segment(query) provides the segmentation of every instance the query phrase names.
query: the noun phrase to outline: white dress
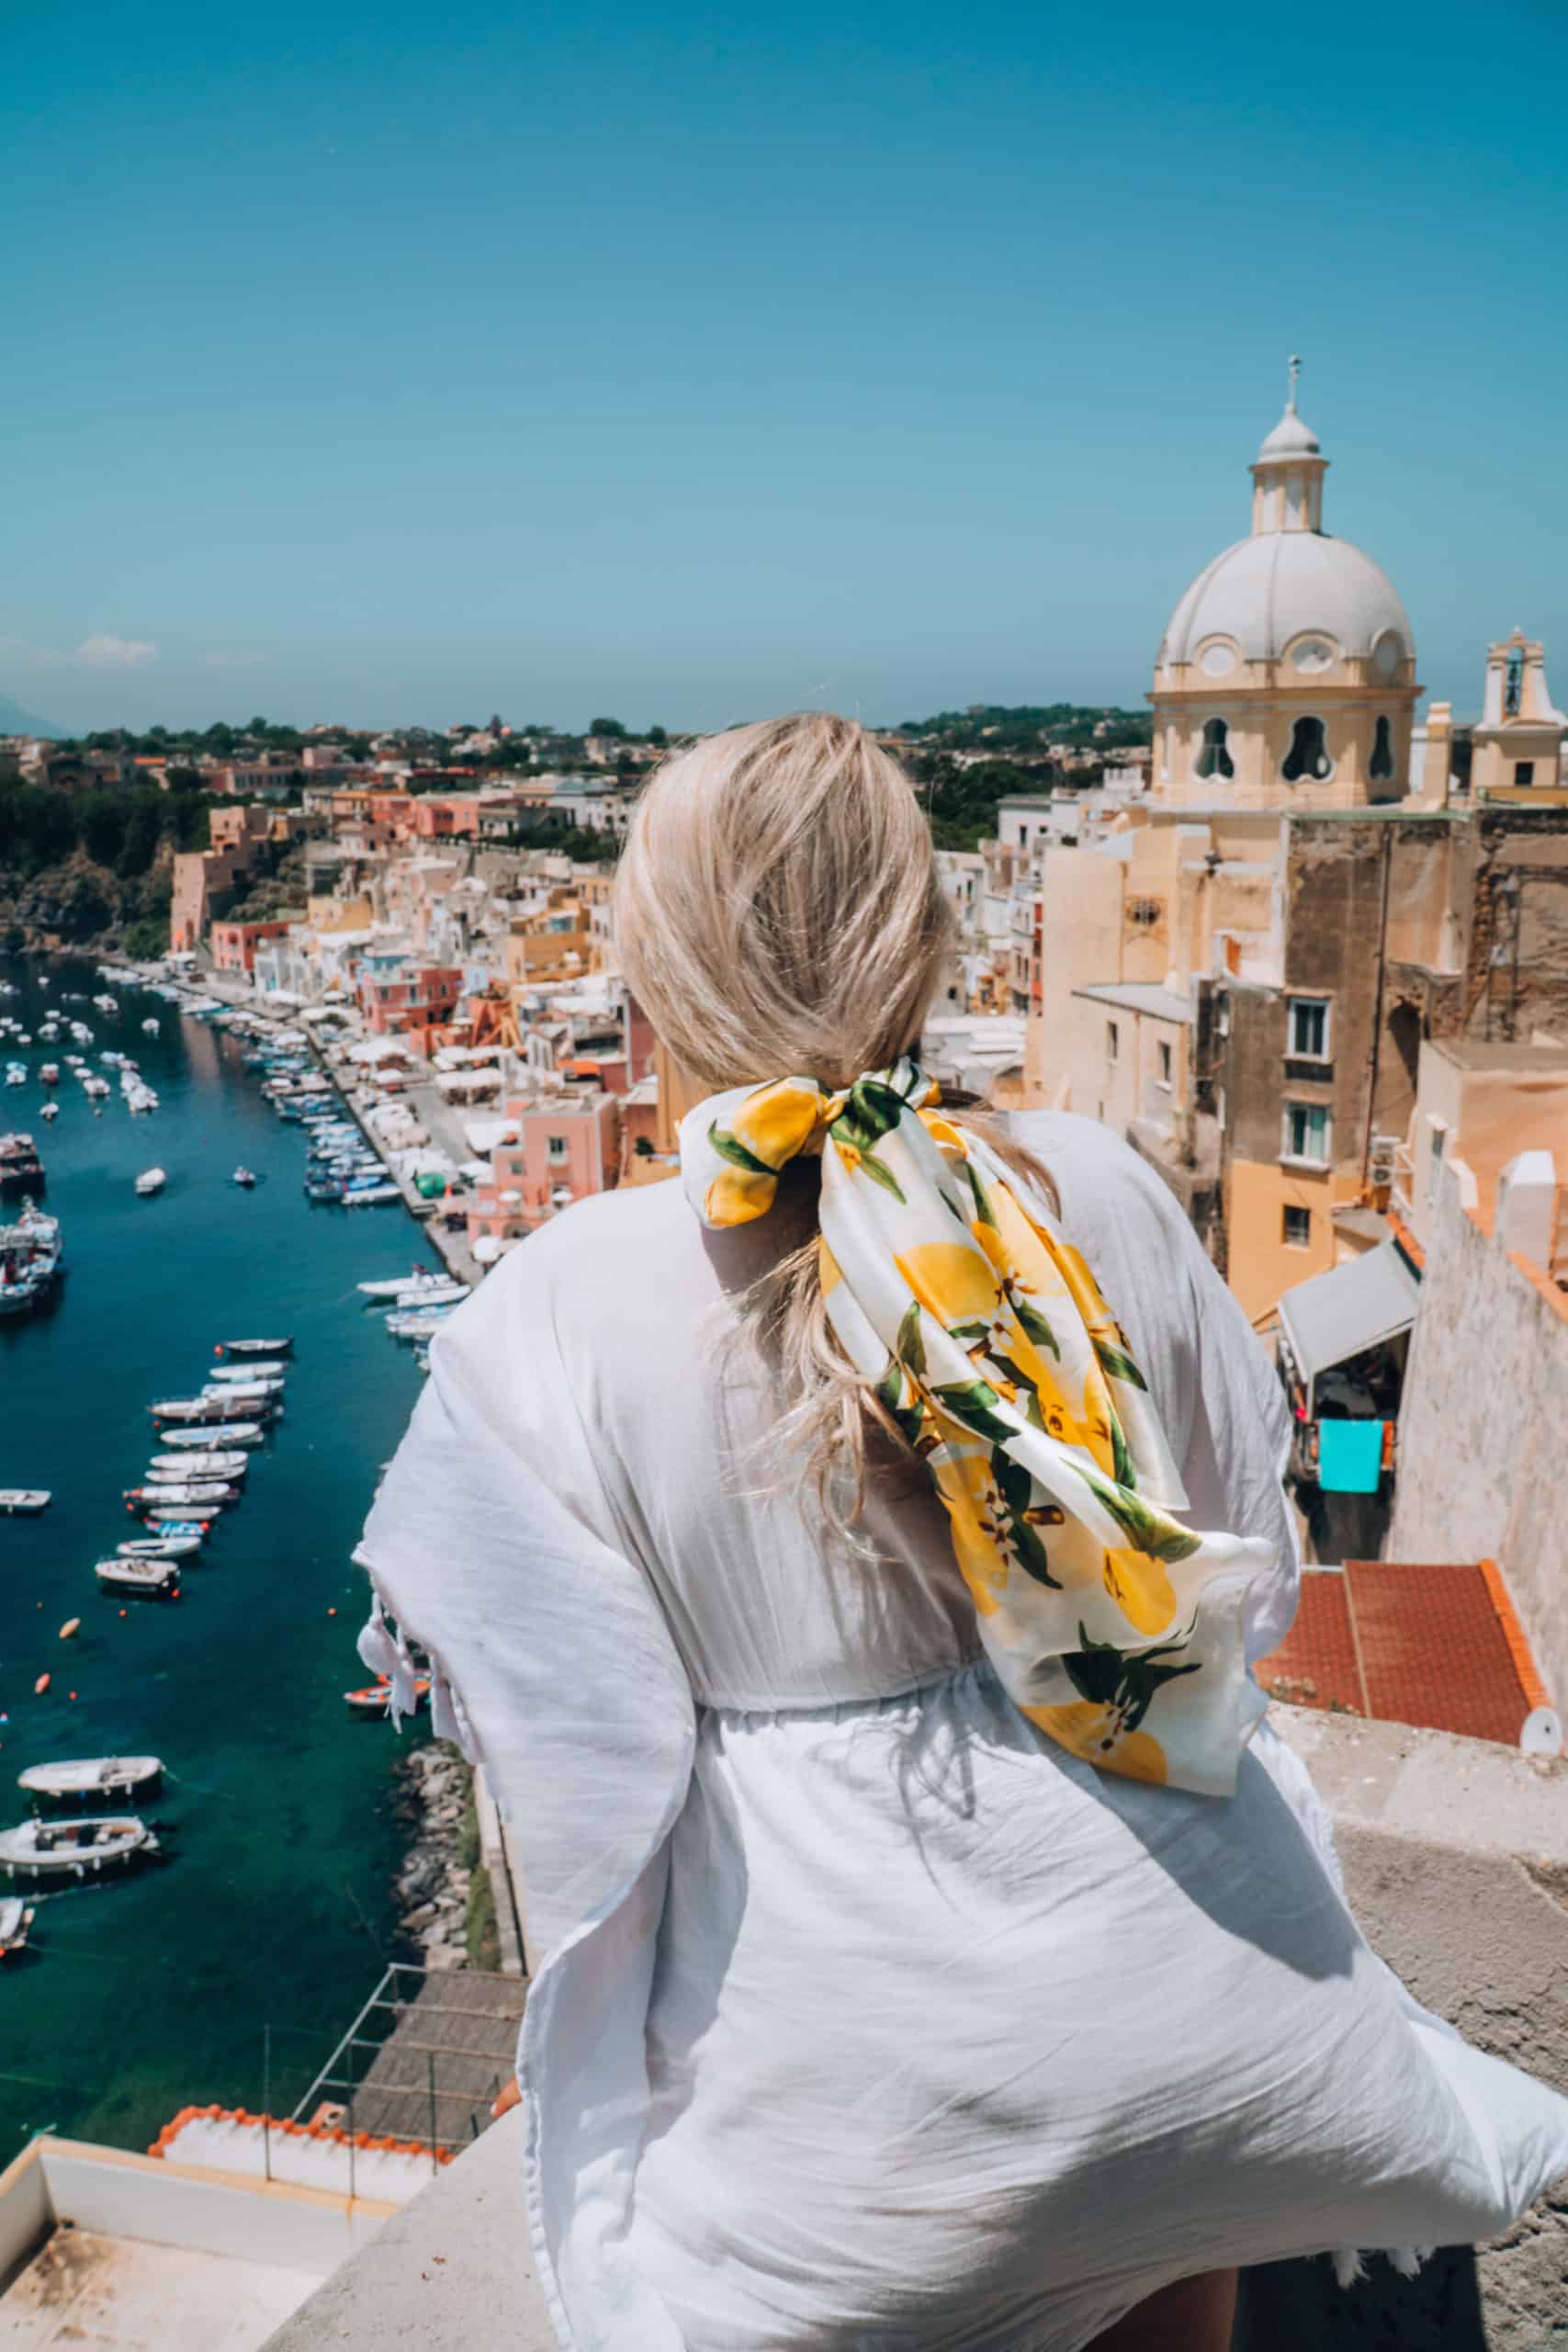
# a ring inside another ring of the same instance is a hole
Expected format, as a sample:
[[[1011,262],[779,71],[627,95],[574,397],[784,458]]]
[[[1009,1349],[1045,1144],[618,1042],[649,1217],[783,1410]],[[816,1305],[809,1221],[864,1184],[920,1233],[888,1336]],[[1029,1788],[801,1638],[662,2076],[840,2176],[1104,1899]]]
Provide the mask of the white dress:
[[[1568,2165],[1568,2102],[1470,2045],[1416,2005],[1362,1941],[1339,1895],[1328,1827],[1301,1767],[1264,1724],[1227,1802],[1101,1775],[1034,1731],[979,1659],[974,1614],[923,1468],[889,1453],[873,1478],[863,1527],[875,1556],[826,1540],[797,1469],[766,1437],[777,1407],[736,1299],[779,1246],[768,1222],[712,1233],[669,1182],[583,1203],[513,1252],[434,1345],[430,1383],[373,1512],[361,1555],[393,1615],[441,1661],[516,1836],[535,1966],[519,2063],[528,2110],[526,2189],[535,2255],[563,2346],[611,2352],[1069,2352],[1171,2278],[1306,2253],[1467,2242],[1506,2225]],[[1288,1433],[1280,1389],[1245,1320],[1158,1178],[1094,1122],[1040,1113],[1013,1123],[1056,1178],[1066,1233],[1088,1256],[1145,1371],[1200,1525],[1270,1538],[1279,1566],[1254,1587],[1248,1657],[1271,1649],[1293,1613],[1297,1566],[1279,1477]]]

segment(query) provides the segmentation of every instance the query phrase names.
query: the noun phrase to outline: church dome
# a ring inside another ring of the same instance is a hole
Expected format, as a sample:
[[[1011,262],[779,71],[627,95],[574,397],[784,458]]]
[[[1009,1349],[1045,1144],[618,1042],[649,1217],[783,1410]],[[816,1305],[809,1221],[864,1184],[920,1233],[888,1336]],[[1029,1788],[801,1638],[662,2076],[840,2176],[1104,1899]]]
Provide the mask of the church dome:
[[[1294,642],[1309,636],[1328,640],[1340,659],[1371,660],[1380,643],[1397,639],[1400,661],[1415,658],[1410,627],[1399,596],[1382,568],[1351,542],[1305,528],[1258,532],[1232,545],[1214,559],[1189,587],[1170,616],[1159,656],[1161,666],[1190,663],[1211,639],[1229,640],[1245,662],[1279,661]],[[1394,666],[1386,651],[1379,665]]]

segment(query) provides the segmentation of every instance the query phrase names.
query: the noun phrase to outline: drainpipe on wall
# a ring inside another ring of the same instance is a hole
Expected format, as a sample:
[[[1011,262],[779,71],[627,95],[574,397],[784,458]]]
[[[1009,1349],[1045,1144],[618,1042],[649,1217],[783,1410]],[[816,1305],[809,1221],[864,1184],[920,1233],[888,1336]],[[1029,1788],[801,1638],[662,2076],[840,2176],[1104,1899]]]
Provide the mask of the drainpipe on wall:
[[[1387,951],[1387,925],[1391,874],[1392,828],[1385,823],[1382,845],[1382,872],[1377,975],[1374,1007],[1374,1023],[1370,1059],[1360,1180],[1360,1196],[1364,1204],[1370,1192],[1370,1165],[1379,1069],[1385,990]]]

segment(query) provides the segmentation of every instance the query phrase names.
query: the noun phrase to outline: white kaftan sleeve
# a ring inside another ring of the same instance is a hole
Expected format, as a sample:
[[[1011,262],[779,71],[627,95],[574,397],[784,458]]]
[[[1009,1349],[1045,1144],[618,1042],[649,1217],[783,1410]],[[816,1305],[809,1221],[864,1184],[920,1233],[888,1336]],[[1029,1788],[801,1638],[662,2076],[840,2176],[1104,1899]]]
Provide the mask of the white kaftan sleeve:
[[[521,1865],[531,1979],[517,2061],[527,2116],[525,2174],[533,2255],[563,2344],[598,2343],[573,2320],[587,2305],[618,2313],[615,2342],[678,2352],[679,2339],[662,2305],[621,2257],[647,2087],[644,2024],[667,1879],[669,1837],[685,1799],[696,1738],[690,1683],[648,1577],[620,1543],[552,1327],[548,1254],[531,1241],[491,1278],[434,1343],[428,1384],[373,1508],[358,1554],[386,1610],[449,1681],[462,1726],[510,1823]]]

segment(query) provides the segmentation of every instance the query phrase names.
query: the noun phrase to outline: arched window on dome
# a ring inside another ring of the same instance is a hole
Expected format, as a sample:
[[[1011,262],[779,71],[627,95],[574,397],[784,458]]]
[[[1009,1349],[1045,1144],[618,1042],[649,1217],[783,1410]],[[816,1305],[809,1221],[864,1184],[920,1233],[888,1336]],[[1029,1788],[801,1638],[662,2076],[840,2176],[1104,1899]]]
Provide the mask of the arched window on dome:
[[[1293,723],[1292,743],[1280,770],[1283,779],[1291,784],[1303,779],[1325,781],[1333,775],[1333,764],[1328,755],[1324,721],[1316,717],[1298,717]]]
[[[1217,776],[1229,780],[1235,777],[1235,763],[1228,750],[1228,724],[1223,718],[1211,718],[1203,723],[1201,742],[1195,768],[1196,776],[1206,779]]]
[[[1369,775],[1371,780],[1385,781],[1394,776],[1394,762],[1392,741],[1391,721],[1387,716],[1381,716],[1376,720],[1374,743],[1369,766]]]

